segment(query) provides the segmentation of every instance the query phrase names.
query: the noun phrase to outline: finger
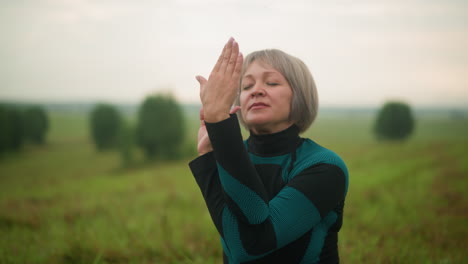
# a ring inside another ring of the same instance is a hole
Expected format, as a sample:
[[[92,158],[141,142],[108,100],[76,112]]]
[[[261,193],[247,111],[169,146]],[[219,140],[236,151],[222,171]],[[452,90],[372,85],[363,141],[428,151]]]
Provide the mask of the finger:
[[[205,145],[208,143],[209,145],[209,138],[208,134],[204,134],[198,138],[198,146]]]
[[[240,52],[239,51],[237,58],[234,70],[234,72],[240,75],[242,69],[243,63],[244,57],[243,59],[243,54]]]
[[[206,134],[198,140],[198,143],[197,148],[199,152],[202,151],[204,153],[208,153],[206,152],[212,151],[212,148],[210,140],[208,136],[208,134]]]
[[[226,72],[227,66],[228,66],[232,51],[234,39],[231,37],[228,42],[226,46],[226,48],[223,53],[223,56],[221,64],[218,70],[218,72],[222,72],[222,73]]]
[[[235,106],[230,110],[230,114],[233,114],[237,112],[240,108],[240,106]]]
[[[232,36],[224,46],[222,51],[212,71],[212,73],[217,72],[218,72],[220,68],[223,61],[224,55],[226,51],[228,44],[231,42]]]
[[[239,54],[237,56],[236,65],[235,63],[234,69],[232,75],[232,79],[236,84],[237,85],[236,88],[239,85],[241,76],[242,68],[244,61],[244,57],[240,51]]]
[[[200,108],[199,116],[200,120],[200,125],[201,127],[205,126],[204,116],[204,112],[203,108],[204,107]]]
[[[239,44],[234,40],[232,44],[232,49],[228,62],[226,70],[226,73],[230,75],[230,73],[231,75],[236,67],[239,51]]]
[[[203,142],[204,141],[209,142],[209,135],[207,134],[205,134],[202,138],[201,142],[202,141]]]
[[[198,75],[197,77],[196,75],[196,80],[199,82],[200,86],[200,95],[202,94],[205,86],[207,82],[207,80],[202,76]]]
[[[199,120],[203,121],[204,119],[204,114],[203,107],[201,107],[199,113]]]
[[[203,76],[197,75],[196,78],[197,81],[199,82],[200,86],[204,86],[207,82],[207,81]]]

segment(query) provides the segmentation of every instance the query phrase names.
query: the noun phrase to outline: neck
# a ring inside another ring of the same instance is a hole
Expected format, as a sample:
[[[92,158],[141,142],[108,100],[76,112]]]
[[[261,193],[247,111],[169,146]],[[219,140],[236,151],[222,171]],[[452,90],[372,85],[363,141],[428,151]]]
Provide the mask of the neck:
[[[252,130],[248,142],[249,151],[256,155],[263,156],[274,156],[281,155],[292,152],[302,141],[299,135],[299,128],[295,124],[281,131],[274,133],[262,134],[254,133]]]
[[[287,129],[293,125],[293,124],[294,123],[290,122],[286,124],[283,123],[279,125],[275,126],[262,126],[252,127],[250,132],[253,134],[258,135],[265,135],[278,133]]]

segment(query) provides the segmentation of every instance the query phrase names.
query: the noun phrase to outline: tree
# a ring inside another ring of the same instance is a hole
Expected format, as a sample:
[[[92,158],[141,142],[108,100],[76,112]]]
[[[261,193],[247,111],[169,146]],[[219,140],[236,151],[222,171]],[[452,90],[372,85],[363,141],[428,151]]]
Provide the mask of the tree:
[[[9,140],[9,131],[8,126],[9,126],[8,122],[7,109],[4,107],[0,105],[0,154],[5,152],[8,150]]]
[[[376,134],[378,139],[389,140],[401,140],[405,139],[410,136],[414,128],[414,119],[409,105],[405,103],[401,102],[388,102],[379,110],[375,124],[374,130]]]
[[[90,123],[91,133],[92,139],[97,149],[100,151],[117,147],[118,143],[118,139],[120,131],[122,124],[122,120],[121,116],[117,110],[114,106],[108,104],[100,103],[93,108],[90,115]]]
[[[23,128],[25,139],[29,140],[36,144],[44,144],[47,131],[49,127],[49,123],[47,115],[45,110],[38,106],[27,108],[23,114]]]
[[[144,151],[147,158],[152,159],[157,157],[173,159],[180,156],[181,147],[184,141],[184,122],[182,110],[173,97],[169,95],[154,95],[146,98],[140,108],[138,114],[138,121],[136,131],[137,143]]]
[[[19,150],[23,143],[23,131],[21,115],[17,109],[0,106],[0,153],[4,152],[11,151]]]
[[[121,161],[122,168],[128,168],[132,166],[134,162],[134,158],[133,154],[132,149],[134,145],[134,128],[124,123],[121,129],[120,128],[119,139],[119,146]]]

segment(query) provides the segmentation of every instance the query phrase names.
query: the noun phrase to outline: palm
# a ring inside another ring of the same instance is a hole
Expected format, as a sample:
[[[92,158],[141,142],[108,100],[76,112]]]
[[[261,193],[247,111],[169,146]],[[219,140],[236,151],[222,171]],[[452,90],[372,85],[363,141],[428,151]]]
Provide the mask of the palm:
[[[229,118],[229,111],[237,95],[243,61],[243,57],[239,50],[239,44],[231,37],[224,47],[222,52],[210,75],[208,80],[201,76],[195,77],[200,84],[200,97],[205,113],[205,117],[206,121],[215,123],[223,120]]]

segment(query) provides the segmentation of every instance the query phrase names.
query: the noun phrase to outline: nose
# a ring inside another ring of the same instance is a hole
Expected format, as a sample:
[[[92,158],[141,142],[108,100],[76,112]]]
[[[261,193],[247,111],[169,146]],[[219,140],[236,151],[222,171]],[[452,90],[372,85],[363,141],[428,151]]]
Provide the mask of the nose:
[[[256,84],[256,86],[255,84],[253,88],[252,86],[252,91],[251,96],[253,97],[260,96],[264,96],[266,92],[264,88],[261,84]]]

